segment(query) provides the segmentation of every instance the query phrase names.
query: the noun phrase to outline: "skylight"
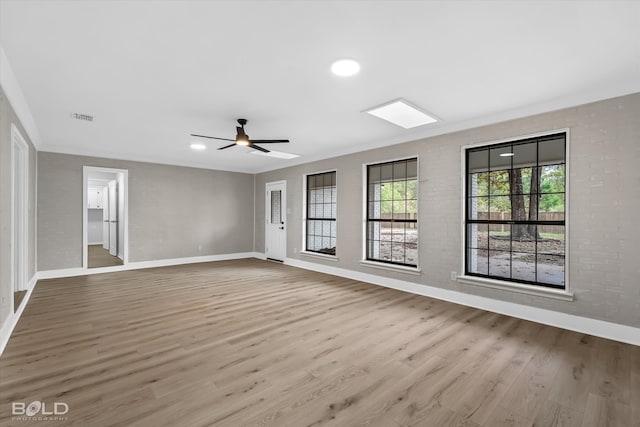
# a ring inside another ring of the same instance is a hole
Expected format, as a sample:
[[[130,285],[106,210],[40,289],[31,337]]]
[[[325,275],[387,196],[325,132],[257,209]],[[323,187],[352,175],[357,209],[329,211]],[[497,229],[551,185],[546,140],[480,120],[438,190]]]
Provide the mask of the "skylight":
[[[385,120],[407,129],[431,123],[437,122],[438,120],[419,109],[403,99],[399,99],[394,101],[364,111],[364,112]]]

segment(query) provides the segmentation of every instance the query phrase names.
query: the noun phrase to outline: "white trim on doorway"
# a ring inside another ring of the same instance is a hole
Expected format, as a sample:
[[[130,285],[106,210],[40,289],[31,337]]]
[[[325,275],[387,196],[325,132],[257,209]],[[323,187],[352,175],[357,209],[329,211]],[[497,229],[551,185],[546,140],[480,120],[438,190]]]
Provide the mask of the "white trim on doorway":
[[[86,274],[88,270],[88,184],[90,173],[105,173],[122,174],[122,188],[124,204],[123,218],[119,219],[120,225],[124,230],[122,242],[122,254],[123,266],[111,267],[109,271],[114,271],[127,270],[126,266],[129,261],[129,232],[128,228],[129,220],[128,210],[129,206],[128,195],[128,170],[124,169],[118,169],[101,167],[83,166],[83,240],[82,271]]]
[[[13,292],[27,290],[28,277],[29,205],[29,147],[16,125],[12,123],[11,128],[11,270],[11,280],[12,294],[11,311],[15,310],[13,299]]]
[[[289,224],[287,204],[286,180],[265,183],[265,252],[269,260],[282,261],[287,257],[287,228]],[[271,218],[271,191],[280,191],[280,214],[281,224],[277,224],[282,233],[278,231],[274,234],[274,225]],[[275,249],[271,248],[273,242],[278,243]],[[274,238],[283,240],[280,242],[274,241]]]

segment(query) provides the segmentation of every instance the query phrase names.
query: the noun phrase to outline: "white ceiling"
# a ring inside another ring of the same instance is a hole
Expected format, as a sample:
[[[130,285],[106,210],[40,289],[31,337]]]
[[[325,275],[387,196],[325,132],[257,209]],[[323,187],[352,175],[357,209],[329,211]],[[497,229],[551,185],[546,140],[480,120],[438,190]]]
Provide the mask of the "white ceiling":
[[[41,136],[40,150],[81,154],[218,169],[256,172],[420,138],[511,118],[640,91],[640,2],[442,1],[24,1],[0,0],[0,40]],[[190,132],[233,138],[238,117],[248,118],[247,133],[254,139],[290,138],[291,143],[266,147],[303,155],[299,159],[285,160],[249,155],[250,148],[238,147],[217,151],[225,141],[203,140],[209,147],[205,152],[192,152]],[[401,96],[443,120],[439,123],[406,130],[360,112]],[[358,59],[362,68],[357,76],[343,79],[330,74],[331,62],[344,57]],[[93,123],[71,120],[70,112],[96,115]]]

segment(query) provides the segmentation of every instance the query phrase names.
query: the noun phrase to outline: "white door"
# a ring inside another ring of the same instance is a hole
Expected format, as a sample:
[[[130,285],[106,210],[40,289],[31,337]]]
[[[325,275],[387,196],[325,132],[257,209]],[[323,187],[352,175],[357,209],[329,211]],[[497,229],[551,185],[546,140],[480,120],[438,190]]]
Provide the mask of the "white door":
[[[271,183],[266,183],[266,204],[265,245],[266,258],[280,261],[284,261],[286,254],[286,181]]]
[[[116,181],[114,180],[109,182],[108,186],[109,188],[109,210],[109,253],[114,256],[117,256],[118,252],[118,208],[117,204],[118,196],[117,198],[118,187]]]
[[[110,227],[109,218],[109,187],[105,186],[102,191],[103,195],[103,249],[109,250],[110,246],[109,237],[110,233],[109,232]]]

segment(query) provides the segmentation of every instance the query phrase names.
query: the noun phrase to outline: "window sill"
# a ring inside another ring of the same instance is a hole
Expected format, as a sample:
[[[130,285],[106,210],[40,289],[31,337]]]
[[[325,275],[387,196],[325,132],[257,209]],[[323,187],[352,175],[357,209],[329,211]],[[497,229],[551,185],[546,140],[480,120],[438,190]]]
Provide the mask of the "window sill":
[[[470,285],[474,285],[489,288],[543,297],[566,301],[574,301],[574,294],[565,290],[547,288],[523,284],[483,278],[472,276],[467,276],[463,275],[457,277],[457,282]]]
[[[336,262],[339,260],[337,256],[333,255],[317,253],[318,252],[300,251],[300,255],[309,257],[322,259],[330,261]]]
[[[417,267],[409,267],[378,262],[367,260],[361,260],[359,265],[390,271],[403,273],[415,275],[421,275],[421,269]]]

